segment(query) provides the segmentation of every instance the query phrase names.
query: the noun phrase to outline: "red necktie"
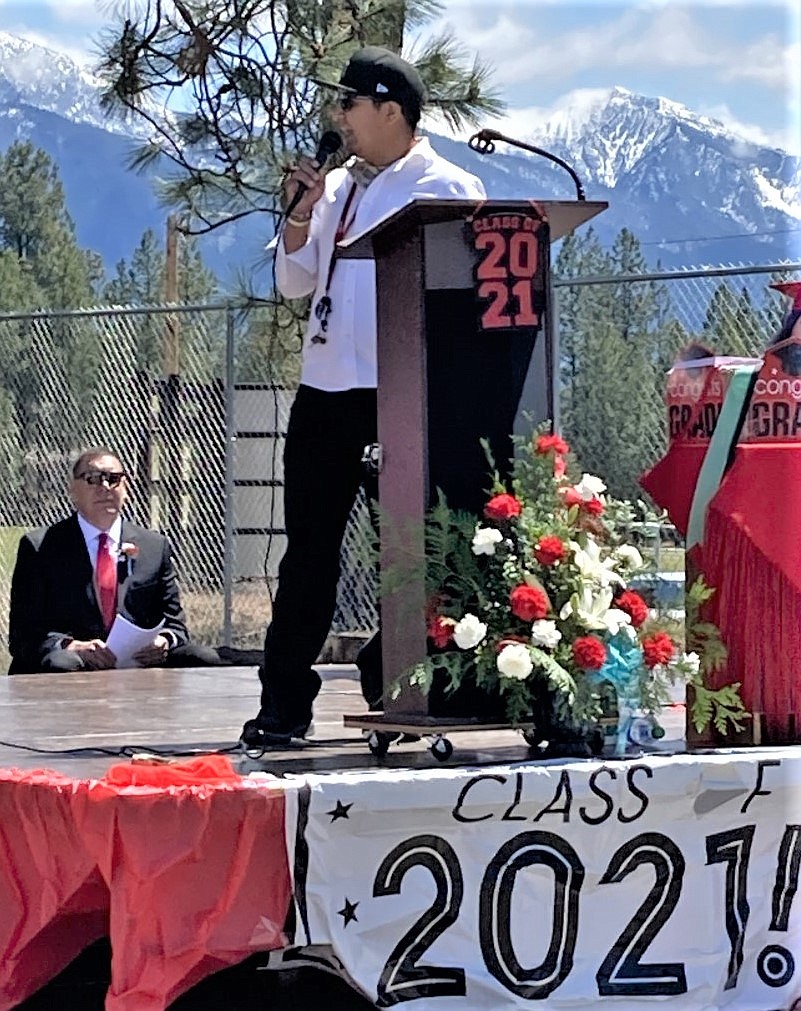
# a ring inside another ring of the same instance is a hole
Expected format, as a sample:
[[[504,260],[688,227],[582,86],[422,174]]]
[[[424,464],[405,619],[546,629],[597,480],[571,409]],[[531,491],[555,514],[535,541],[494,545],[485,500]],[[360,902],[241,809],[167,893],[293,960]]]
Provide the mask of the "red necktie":
[[[109,549],[109,538],[107,533],[101,532],[98,539],[98,547],[96,563],[96,576],[100,608],[106,631],[110,629],[116,615],[117,583],[117,567]]]

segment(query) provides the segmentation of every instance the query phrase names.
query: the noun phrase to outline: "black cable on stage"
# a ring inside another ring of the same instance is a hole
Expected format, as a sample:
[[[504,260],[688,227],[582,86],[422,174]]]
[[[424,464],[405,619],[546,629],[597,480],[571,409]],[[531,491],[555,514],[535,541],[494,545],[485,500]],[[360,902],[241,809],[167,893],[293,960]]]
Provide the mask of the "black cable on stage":
[[[156,757],[190,757],[217,754],[226,754],[242,751],[239,743],[227,747],[207,749],[159,750],[163,745],[152,747],[145,744],[139,745],[123,745],[117,748],[108,748],[100,746],[89,746],[76,748],[58,749],[46,749],[14,742],[0,740],[0,747],[4,747],[38,754],[54,756],[95,754],[121,758],[129,758],[135,755],[147,754]]]

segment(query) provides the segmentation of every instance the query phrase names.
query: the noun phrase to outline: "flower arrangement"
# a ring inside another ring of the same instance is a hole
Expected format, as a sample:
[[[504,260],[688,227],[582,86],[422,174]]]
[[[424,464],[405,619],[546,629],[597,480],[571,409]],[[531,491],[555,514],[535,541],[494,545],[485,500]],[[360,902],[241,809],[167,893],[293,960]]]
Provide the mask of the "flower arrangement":
[[[427,628],[430,654],[405,674],[409,681],[428,693],[437,676],[445,679],[445,691],[455,691],[470,681],[491,697],[501,697],[510,723],[540,722],[544,704],[562,726],[589,727],[614,710],[619,716],[618,752],[624,750],[624,714],[660,712],[677,677],[698,682],[699,657],[682,654],[676,639],[652,621],[646,601],[628,586],[628,580],[644,563],[636,547],[619,541],[604,518],[606,486],[598,477],[584,473],[577,482],[567,477],[569,445],[557,435],[537,434],[529,441],[519,440],[509,489],[496,474],[481,518],[451,510],[442,498],[429,514],[426,531]],[[717,705],[741,711],[735,685],[723,699],[704,694],[709,717],[722,717]]]

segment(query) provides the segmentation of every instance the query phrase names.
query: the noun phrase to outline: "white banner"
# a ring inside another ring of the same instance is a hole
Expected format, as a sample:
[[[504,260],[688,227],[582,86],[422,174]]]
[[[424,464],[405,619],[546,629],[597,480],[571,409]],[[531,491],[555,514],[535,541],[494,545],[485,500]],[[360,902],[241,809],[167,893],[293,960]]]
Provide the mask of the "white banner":
[[[801,752],[788,749],[751,749],[727,754],[646,758],[617,762],[558,762],[421,771],[389,770],[303,777],[287,790],[287,835],[296,897],[297,944],[329,945],[354,983],[381,1008],[408,1001],[422,1011],[521,1008],[545,1000],[549,1009],[628,1011],[657,1003],[676,1011],[789,1011],[801,994],[801,897],[796,898],[801,857]]]

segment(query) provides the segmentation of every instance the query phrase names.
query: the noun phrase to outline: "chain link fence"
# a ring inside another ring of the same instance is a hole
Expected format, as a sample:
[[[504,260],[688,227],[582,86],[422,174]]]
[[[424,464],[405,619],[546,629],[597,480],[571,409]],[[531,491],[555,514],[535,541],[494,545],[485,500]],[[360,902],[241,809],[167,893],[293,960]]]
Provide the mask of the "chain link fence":
[[[197,641],[249,649],[261,647],[284,543],[281,458],[293,388],[265,382],[247,349],[255,333],[270,326],[268,314],[244,313],[229,305],[188,305],[0,315],[0,610],[7,615],[10,584],[19,536],[30,528],[53,523],[70,512],[67,484],[74,452],[89,445],[106,445],[118,452],[132,476],[129,513],[136,522],[164,531],[172,542],[190,628]],[[799,263],[640,275],[554,279],[554,316],[560,347],[562,406],[566,417],[578,417],[572,361],[565,352],[575,350],[577,321],[591,330],[602,317],[597,294],[605,291],[617,305],[636,307],[643,291],[649,296],[648,383],[638,385],[603,423],[624,427],[621,410],[631,414],[633,399],[637,402],[638,457],[627,462],[631,474],[655,461],[665,448],[664,372],[679,345],[693,339],[705,341],[722,354],[759,354],[778,327],[785,309],[778,296],[764,296],[769,273],[781,276],[801,268]],[[377,585],[373,539],[364,498],[358,501],[346,534],[334,631],[368,634],[377,624]],[[0,663],[8,660],[6,622],[0,619]],[[607,480],[622,467],[611,460],[596,471]],[[596,431],[601,427],[597,414],[587,418]]]
[[[0,315],[0,611],[7,616],[11,581],[19,537],[33,527],[49,525],[69,514],[71,507],[67,489],[73,459],[80,449],[98,444],[117,452],[131,476],[128,513],[137,523],[163,531],[171,539],[190,631],[198,641],[250,649],[261,647],[283,543],[280,458],[292,392],[275,385],[237,382],[236,340],[260,325],[257,312],[244,321],[234,308],[225,304]],[[335,624],[337,630],[371,629],[376,624],[376,588],[366,502],[360,501],[348,529],[344,550],[345,570]],[[8,666],[7,624],[1,620],[0,664]],[[247,405],[247,395],[258,385],[259,402]]]
[[[768,284],[801,269],[801,263],[786,263],[755,266],[725,266],[679,271],[561,278],[553,277],[554,340],[560,365],[559,386],[560,426],[584,469],[601,475],[617,497],[635,499],[642,496],[636,478],[662,456],[667,446],[667,421],[664,403],[665,375],[679,351],[694,342],[710,349],[714,354],[759,357],[780,326],[788,308],[786,299],[768,289]]]

